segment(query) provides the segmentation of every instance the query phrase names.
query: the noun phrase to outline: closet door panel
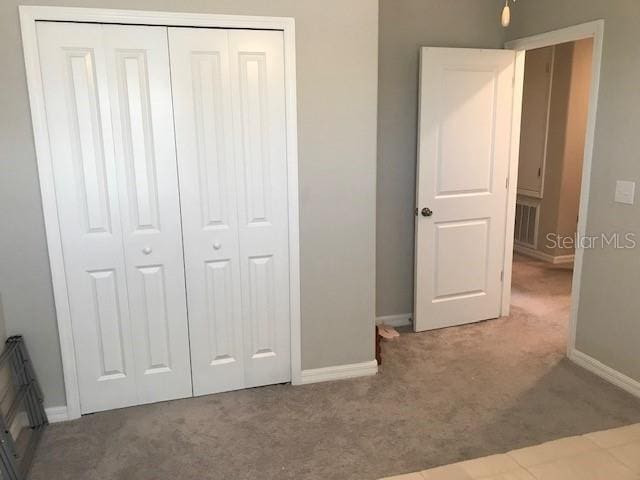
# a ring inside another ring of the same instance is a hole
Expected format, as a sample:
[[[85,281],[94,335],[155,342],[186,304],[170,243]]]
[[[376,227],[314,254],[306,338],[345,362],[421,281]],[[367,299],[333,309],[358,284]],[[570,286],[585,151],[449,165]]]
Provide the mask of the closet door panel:
[[[234,163],[232,114],[230,100],[228,34],[226,30],[181,28],[169,28],[170,51],[182,212],[194,393],[198,395],[236,389],[244,387],[243,343],[237,215],[236,182]]]
[[[119,187],[122,209],[122,221],[133,336],[136,340],[134,352],[136,358],[138,395],[140,403],[184,397],[192,395],[178,180],[174,137],[167,27],[103,25],[102,29],[107,55],[115,150],[117,159]]]
[[[166,30],[160,27],[106,26],[91,24],[41,22],[37,27],[57,204],[71,312],[82,412],[87,413],[191,395],[191,389],[176,161],[173,137],[170,83]]]
[[[37,24],[37,30],[58,212],[66,271],[82,408],[83,413],[131,405],[137,402],[136,378],[126,267],[122,243],[122,233],[116,161],[114,153],[107,76],[108,67],[100,27],[95,25],[41,22]]]
[[[284,50],[283,33],[279,31],[231,30],[229,35],[231,90],[233,103],[235,156],[242,291],[242,320],[244,332],[245,383],[247,387],[290,381],[290,338],[287,173],[285,116]]]

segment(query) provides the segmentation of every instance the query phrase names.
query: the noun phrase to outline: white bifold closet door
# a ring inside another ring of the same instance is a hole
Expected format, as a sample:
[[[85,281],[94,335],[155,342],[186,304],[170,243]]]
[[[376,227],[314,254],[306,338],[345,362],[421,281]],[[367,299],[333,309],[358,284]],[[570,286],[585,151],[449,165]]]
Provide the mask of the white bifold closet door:
[[[40,172],[54,178],[82,409],[84,413],[192,395],[180,216],[167,36],[165,27],[107,25],[40,22],[37,28],[53,172]]]
[[[290,381],[290,340],[287,172],[285,118],[283,33],[278,31],[234,30],[194,28],[169,28],[169,38],[184,241],[193,384],[195,395]]]

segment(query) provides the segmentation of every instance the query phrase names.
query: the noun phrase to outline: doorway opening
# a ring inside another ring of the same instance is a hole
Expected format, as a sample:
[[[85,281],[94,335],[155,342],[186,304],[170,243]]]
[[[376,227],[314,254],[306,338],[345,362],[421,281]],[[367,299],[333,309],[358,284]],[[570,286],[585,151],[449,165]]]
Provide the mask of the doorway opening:
[[[511,315],[526,315],[537,322],[548,334],[548,341],[557,341],[563,346],[568,343],[571,352],[575,325],[570,326],[571,313],[575,314],[577,303],[577,292],[571,292],[579,275],[575,275],[576,254],[580,250],[582,218],[586,211],[585,172],[585,158],[590,152],[588,147],[590,118],[595,112],[590,112],[594,78],[594,37],[587,37],[569,41],[563,41],[524,50],[521,120],[517,168],[517,187],[515,205],[510,303]]]

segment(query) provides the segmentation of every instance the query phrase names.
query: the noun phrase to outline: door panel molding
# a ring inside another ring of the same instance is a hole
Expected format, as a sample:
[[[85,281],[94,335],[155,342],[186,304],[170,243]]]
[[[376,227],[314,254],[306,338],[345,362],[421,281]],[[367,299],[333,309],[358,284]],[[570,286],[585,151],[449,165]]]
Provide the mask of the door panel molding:
[[[250,29],[279,30],[284,34],[284,55],[287,179],[289,262],[289,299],[291,338],[291,376],[293,384],[301,384],[300,317],[300,284],[297,119],[295,41],[295,22],[293,18],[225,15],[61,7],[20,6],[19,10],[26,72],[47,241],[60,342],[67,404],[67,415],[69,419],[79,418],[81,414],[77,361],[75,351],[68,289],[62,250],[61,230],[58,220],[58,206],[56,201],[54,175],[46,113],[36,26],[38,21],[92,22],[106,24],[175,26]],[[96,217],[97,227],[105,228],[105,217]]]

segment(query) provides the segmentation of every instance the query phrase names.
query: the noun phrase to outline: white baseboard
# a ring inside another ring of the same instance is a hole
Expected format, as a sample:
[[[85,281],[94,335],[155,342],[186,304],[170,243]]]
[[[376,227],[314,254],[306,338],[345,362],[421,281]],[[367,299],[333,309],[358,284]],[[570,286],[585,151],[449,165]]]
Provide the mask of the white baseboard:
[[[17,413],[11,424],[9,428],[10,433],[14,440],[15,441],[18,437],[22,429],[29,426],[29,420],[26,411],[22,411]]]
[[[568,354],[569,359],[578,365],[593,373],[611,383],[619,387],[635,396],[640,398],[640,382],[633,379],[617,371],[586,354],[573,348]]]
[[[561,264],[565,264],[574,263],[575,258],[575,254],[561,255],[557,256],[553,256],[537,250],[520,245],[514,245],[514,251],[520,254],[527,256],[550,263],[556,265]]]
[[[376,325],[384,324],[392,327],[399,327],[412,325],[412,313],[405,313],[407,314],[402,314],[376,317]]]
[[[358,377],[374,375],[378,373],[378,366],[376,360],[372,360],[366,362],[328,367],[304,370],[301,373],[301,385],[329,381],[353,378]]]
[[[56,407],[49,407],[44,409],[46,413],[49,421],[49,423],[56,423],[63,422],[69,420],[68,414],[66,406],[58,406]]]
[[[313,369],[303,370],[300,385],[375,375],[378,371],[378,366],[376,360],[366,362]],[[635,396],[640,398],[640,382],[633,379],[607,366],[586,354],[574,349],[568,353],[569,360],[628,392]],[[66,406],[45,408],[50,423],[63,422],[69,420]],[[22,412],[16,416],[10,428],[12,435],[17,435],[20,429],[28,424],[26,413]],[[408,314],[389,317],[381,317],[386,325],[395,326],[388,318],[402,318],[406,320],[412,316]],[[410,323],[402,323],[405,325]]]
[[[29,426],[29,419],[27,413],[24,411],[20,411],[15,417],[9,429],[12,437],[16,440],[22,429]],[[67,410],[66,406],[62,406],[56,407],[44,408],[50,423],[57,423],[69,420],[68,419]]]

